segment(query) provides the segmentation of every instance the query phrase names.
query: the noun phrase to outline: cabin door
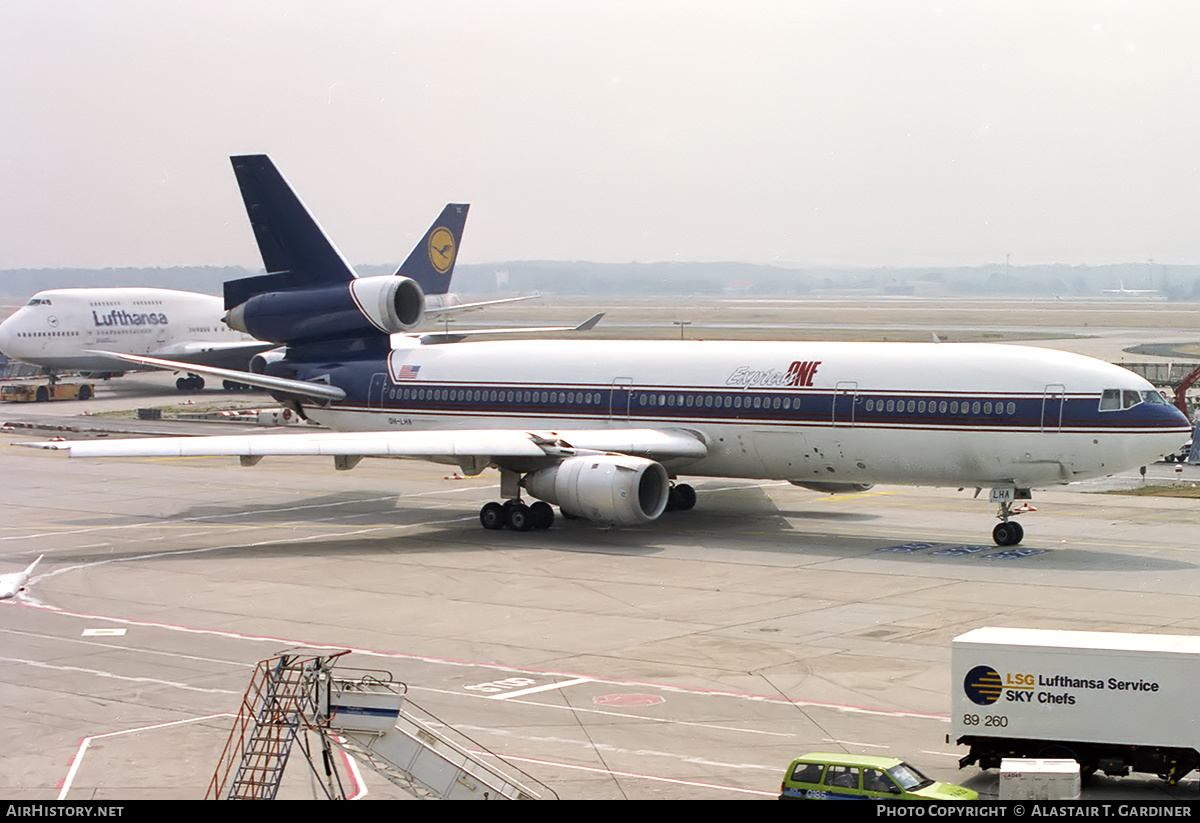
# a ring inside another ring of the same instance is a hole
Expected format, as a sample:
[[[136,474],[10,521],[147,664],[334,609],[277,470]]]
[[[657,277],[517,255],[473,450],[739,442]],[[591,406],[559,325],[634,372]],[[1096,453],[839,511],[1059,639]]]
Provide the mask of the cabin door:
[[[616,377],[612,383],[610,392],[609,419],[615,421],[625,421],[629,419],[632,400],[633,379],[629,377]]]
[[[386,373],[375,373],[372,378],[369,391],[368,404],[370,408],[381,409],[384,404],[384,395],[387,388],[388,381]]]
[[[1065,398],[1065,387],[1062,383],[1045,385],[1041,413],[1041,431],[1046,432],[1056,432],[1061,431]]]
[[[841,381],[836,384],[832,405],[832,423],[836,426],[855,426],[855,412],[857,401],[857,391],[858,385],[856,381]]]

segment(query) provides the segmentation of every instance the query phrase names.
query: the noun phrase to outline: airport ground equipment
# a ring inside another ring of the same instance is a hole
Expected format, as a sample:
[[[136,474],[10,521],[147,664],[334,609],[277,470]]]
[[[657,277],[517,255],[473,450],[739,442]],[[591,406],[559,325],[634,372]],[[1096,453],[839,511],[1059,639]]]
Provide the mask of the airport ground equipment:
[[[8,384],[0,387],[0,402],[45,402],[53,400],[88,400],[95,396],[94,386],[90,384],[75,384],[59,383],[55,381],[48,384],[34,384],[18,383]]]
[[[408,700],[406,685],[393,680],[388,672],[334,669],[336,662],[349,652],[293,650],[259,662],[206,795],[210,799],[275,799],[293,748],[298,745],[324,795],[331,800],[346,797],[332,751],[335,746],[365,763],[410,794],[421,799],[539,799],[557,796],[552,791]],[[319,753],[308,743],[310,732],[317,736]],[[515,779],[499,765],[522,775]],[[355,672],[358,677],[341,677]]]
[[[1111,776],[1126,775],[1133,771],[1156,774],[1173,785],[1200,765],[1200,721],[1195,702],[1195,685],[1200,677],[1200,637],[1144,634],[1001,628],[988,627],[972,630],[952,640],[952,726],[948,741],[971,747],[959,762],[960,768],[975,763],[984,769],[999,768],[1003,758],[1070,758],[1078,762],[1084,777],[1099,770]]]

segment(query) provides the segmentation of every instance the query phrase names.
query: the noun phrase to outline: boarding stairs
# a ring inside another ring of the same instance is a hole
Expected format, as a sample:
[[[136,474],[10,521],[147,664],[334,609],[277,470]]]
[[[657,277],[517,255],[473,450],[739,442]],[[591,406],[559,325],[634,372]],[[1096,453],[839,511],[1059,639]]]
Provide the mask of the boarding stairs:
[[[210,799],[274,799],[297,735],[311,724],[309,720],[315,713],[320,681],[325,678],[332,660],[348,652],[335,655],[289,652],[260,662],[257,666],[206,796]]]
[[[324,697],[328,702],[322,707],[335,745],[367,763],[379,773],[409,793],[421,799],[493,799],[526,800],[556,797],[553,791],[506,762],[508,768],[521,774],[523,783],[492,763],[505,763],[500,758],[409,700],[403,684],[364,678],[355,680],[334,680]]]
[[[367,765],[412,796],[422,799],[557,799],[553,791],[410,701],[405,684],[393,681],[389,672],[360,673],[357,678],[334,677],[334,663],[347,652],[326,653],[296,650],[259,662],[206,795],[210,799],[274,799],[294,744],[301,739],[300,748],[328,798],[344,797],[329,749],[334,745]],[[309,752],[307,732],[316,732],[321,741],[323,774],[318,774],[317,759]],[[504,769],[520,774],[522,779],[513,778]]]

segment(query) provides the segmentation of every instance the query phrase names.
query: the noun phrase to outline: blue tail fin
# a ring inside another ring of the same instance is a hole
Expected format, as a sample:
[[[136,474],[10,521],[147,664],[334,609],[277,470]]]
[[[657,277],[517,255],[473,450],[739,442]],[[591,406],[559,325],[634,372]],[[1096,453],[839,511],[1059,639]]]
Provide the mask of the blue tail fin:
[[[395,274],[415,280],[426,295],[444,294],[448,291],[468,211],[469,204],[448,204]]]
[[[237,306],[256,294],[353,280],[356,274],[310,214],[267,155],[231,156],[231,161],[267,274],[262,276],[230,281],[225,284],[225,303],[227,309]]]

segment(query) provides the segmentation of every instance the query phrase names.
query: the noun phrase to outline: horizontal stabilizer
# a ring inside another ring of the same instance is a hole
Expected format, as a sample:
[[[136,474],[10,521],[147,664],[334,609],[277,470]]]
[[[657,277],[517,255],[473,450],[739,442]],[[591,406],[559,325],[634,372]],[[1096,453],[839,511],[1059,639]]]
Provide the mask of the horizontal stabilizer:
[[[434,332],[418,335],[421,344],[435,344],[456,343],[468,337],[509,335],[565,331],[590,331],[604,315],[602,311],[575,326],[528,327],[516,328],[501,328],[447,331],[443,332]]]

